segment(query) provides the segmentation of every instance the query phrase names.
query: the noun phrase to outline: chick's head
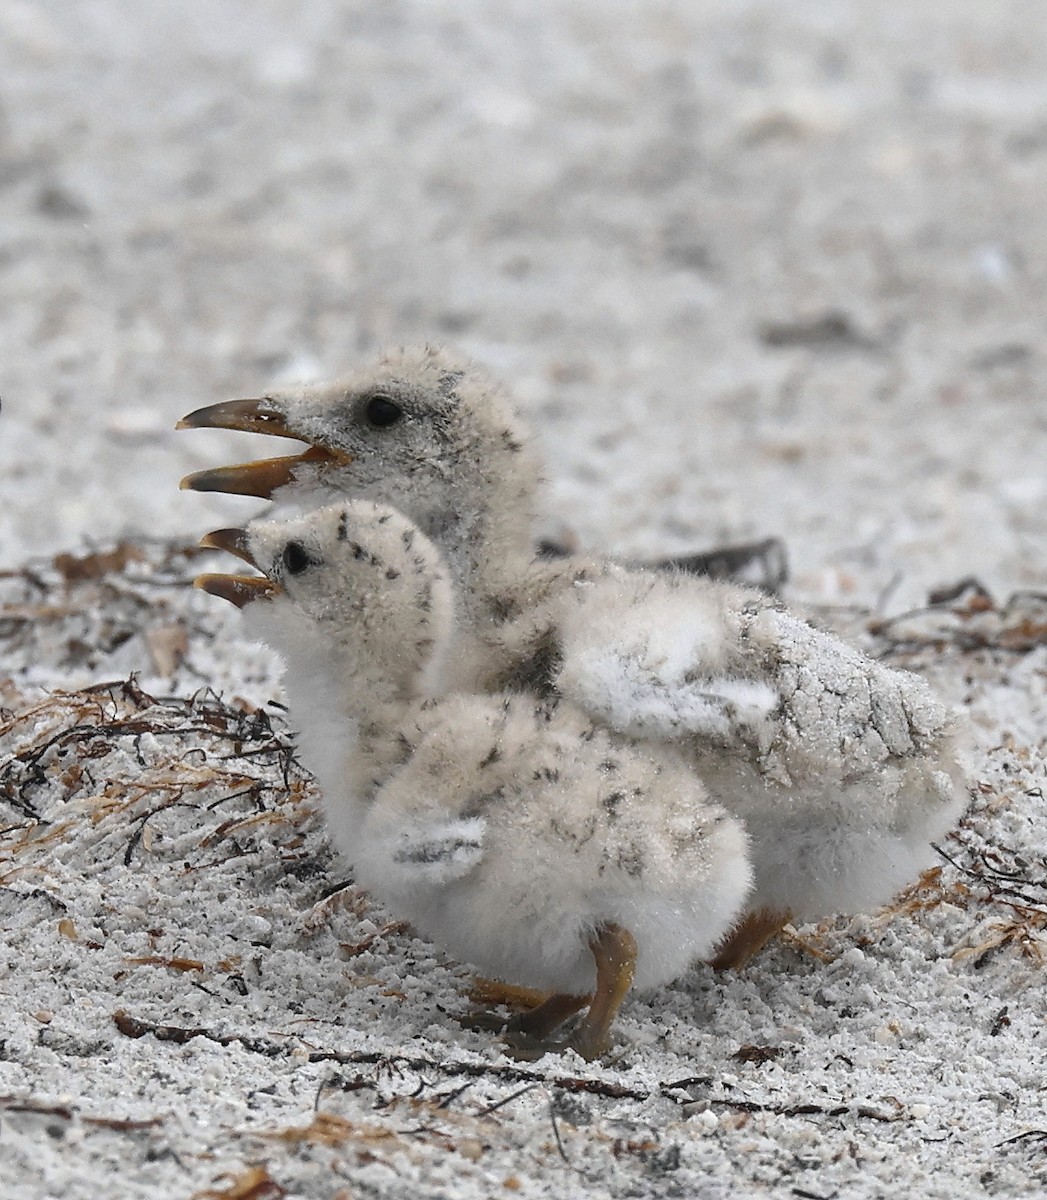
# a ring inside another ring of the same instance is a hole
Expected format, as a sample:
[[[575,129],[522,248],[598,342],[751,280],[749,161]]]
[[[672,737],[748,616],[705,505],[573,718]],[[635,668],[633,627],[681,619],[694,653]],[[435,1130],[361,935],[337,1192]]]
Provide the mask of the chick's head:
[[[244,610],[248,629],[288,659],[332,656],[355,675],[398,683],[437,671],[450,641],[454,617],[453,590],[439,551],[407,518],[389,506],[354,499],[286,519],[256,521],[243,530],[221,530],[205,538],[205,545],[234,552],[264,573],[261,580],[245,581],[242,577],[204,576],[197,582],[206,590],[234,601]]]
[[[497,551],[530,553],[532,516],[538,477],[527,434],[504,392],[478,366],[444,349],[429,346],[400,349],[330,384],[289,388],[252,400],[230,401],[191,413],[181,424],[185,428],[223,427],[293,438],[310,444],[303,455],[201,472],[184,480],[184,486],[203,491],[233,491],[268,496],[306,508],[348,494],[395,505],[446,549],[456,550],[471,541],[493,542]]]

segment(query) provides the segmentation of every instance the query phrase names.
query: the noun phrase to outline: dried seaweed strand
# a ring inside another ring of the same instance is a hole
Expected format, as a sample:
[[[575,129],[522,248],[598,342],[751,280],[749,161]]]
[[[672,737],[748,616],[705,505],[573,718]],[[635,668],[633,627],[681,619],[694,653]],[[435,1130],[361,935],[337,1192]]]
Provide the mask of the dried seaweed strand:
[[[162,1118],[156,1117],[135,1120],[86,1116],[70,1106],[51,1104],[11,1095],[0,1096],[0,1110],[11,1113],[23,1113],[54,1117],[68,1121],[78,1119],[88,1125],[123,1132],[134,1132],[157,1127],[162,1124]]]
[[[329,1062],[341,1065],[375,1065],[405,1067],[413,1071],[502,1079],[510,1082],[555,1087],[566,1091],[617,1099],[647,1100],[658,1094],[677,1099],[670,1094],[680,1083],[666,1083],[655,1089],[638,1088],[599,1079],[549,1074],[516,1066],[472,1062],[436,1061],[423,1057],[368,1051],[341,1052],[314,1050],[309,1053],[309,1062]],[[161,1040],[182,1044],[198,1036],[223,1046],[235,1044],[268,1057],[280,1057],[287,1051],[277,1043],[237,1034],[221,1034],[203,1027],[183,1027],[156,1024],[133,1017],[124,1010],[120,1010],[112,1017],[119,1031],[128,1037],[137,1038],[151,1034]],[[891,1123],[907,1119],[901,1105],[897,1113],[885,1113],[869,1106],[803,1104],[777,1105],[717,1097],[708,1099],[708,1103],[747,1112],[767,1113],[785,1116],[850,1116]]]

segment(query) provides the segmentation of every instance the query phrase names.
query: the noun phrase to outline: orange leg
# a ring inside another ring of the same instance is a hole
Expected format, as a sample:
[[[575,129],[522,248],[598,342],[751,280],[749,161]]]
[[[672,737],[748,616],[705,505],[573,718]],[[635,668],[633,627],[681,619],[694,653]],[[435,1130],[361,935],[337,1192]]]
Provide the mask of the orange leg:
[[[536,1058],[547,1052],[573,1049],[588,1062],[606,1053],[611,1044],[610,1029],[633,982],[637,952],[635,940],[628,931],[618,925],[606,925],[594,934],[589,944],[596,966],[596,990],[592,997],[555,995],[533,1012],[516,1019],[517,1030],[507,1039],[517,1057]],[[589,1010],[579,1027],[564,1041],[553,1041],[548,1035],[567,1018],[589,1001]]]
[[[789,911],[776,911],[764,909],[748,915],[738,924],[719,946],[709,963],[715,970],[737,969],[743,966],[773,937],[792,919]]]
[[[455,1019],[465,1028],[498,1032],[516,1027],[518,1022],[524,1022],[559,998],[544,991],[509,984],[476,976],[465,994],[475,1007]],[[499,1007],[510,1008],[516,1015],[507,1018],[495,1011]],[[576,1008],[565,1013],[561,1020],[566,1019]],[[584,996],[579,1003],[585,1004]]]
[[[521,1034],[520,1042],[532,1040],[536,1042],[548,1039],[552,1032],[587,1004],[591,998],[587,995],[553,994],[542,1003],[528,1011],[517,1015],[508,1023],[507,1032],[511,1035]]]
[[[592,1061],[607,1052],[611,1044],[610,1029],[633,982],[637,952],[637,945],[631,933],[618,925],[607,925],[589,942],[597,967],[597,987],[586,1018],[567,1044],[574,1049],[587,1061]]]
[[[529,1010],[537,1007],[549,998],[549,992],[507,984],[499,981],[475,976],[467,992],[468,999],[476,1005],[491,1007],[502,1005],[515,1010]]]

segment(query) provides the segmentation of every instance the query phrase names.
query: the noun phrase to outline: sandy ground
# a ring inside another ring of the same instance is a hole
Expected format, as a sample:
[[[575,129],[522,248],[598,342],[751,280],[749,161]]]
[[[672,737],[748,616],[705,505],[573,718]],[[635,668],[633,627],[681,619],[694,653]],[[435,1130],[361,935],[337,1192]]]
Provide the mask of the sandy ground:
[[[1045,1079],[1047,613],[1035,596],[1005,609],[1010,592],[1045,587],[1047,407],[1038,393],[1044,355],[1047,22],[1027,3],[834,3],[380,2],[6,3],[0,6],[0,569],[0,920],[0,1180],[5,1198],[444,1196],[1010,1196],[1047,1194]],[[593,1068],[562,1055],[523,1068],[454,1020],[469,976],[351,892],[349,905],[322,902],[343,877],[327,846],[308,781],[289,755],[271,660],[238,639],[235,621],[184,585],[199,564],[161,542],[241,520],[252,504],[177,492],[185,471],[264,452],[246,438],[170,431],[186,410],[297,378],[326,377],[384,345],[418,339],[452,340],[508,379],[547,451],[546,529],[628,555],[680,551],[775,533],[786,539],[793,569],[789,595],[879,654],[924,672],[975,719],[974,810],[935,877],[892,910],[799,931],[738,976],[719,980],[703,969],[625,1010],[618,1061]],[[996,601],[959,602],[870,632],[870,624],[923,605],[930,590],[974,574]],[[126,535],[137,549],[80,565],[53,556]]]

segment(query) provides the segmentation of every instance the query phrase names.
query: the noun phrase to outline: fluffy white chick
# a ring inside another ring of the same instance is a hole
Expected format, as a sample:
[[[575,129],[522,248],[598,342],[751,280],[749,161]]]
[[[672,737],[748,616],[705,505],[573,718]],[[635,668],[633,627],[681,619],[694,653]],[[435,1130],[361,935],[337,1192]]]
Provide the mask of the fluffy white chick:
[[[549,1000],[517,1021],[516,1048],[529,1054],[567,1045],[589,1059],[606,1052],[612,1022],[630,986],[648,990],[672,979],[715,948],[739,913],[751,883],[743,825],[709,800],[696,776],[669,747],[631,742],[596,727],[584,713],[557,698],[527,694],[434,696],[454,645],[452,583],[433,544],[405,518],[387,506],[357,499],[292,518],[209,535],[206,544],[238,552],[267,574],[268,583],[226,576],[203,576],[199,586],[243,604],[249,631],[271,644],[285,659],[292,722],[302,730],[302,760],[317,771],[332,837],[354,866],[357,879],[390,908],[460,958],[503,980],[553,992]],[[588,1012],[568,1039],[557,1043],[551,1035],[566,1018],[588,1004]]]
[[[184,481],[187,487],[269,496],[304,509],[347,492],[395,504],[440,546],[457,583],[460,639],[451,669],[454,684],[472,689],[528,688],[568,696],[598,724],[668,745],[695,757],[717,800],[751,823],[757,882],[749,919],[718,958],[723,965],[741,961],[789,918],[814,918],[884,902],[932,859],[931,841],[951,828],[966,803],[951,716],[917,677],[878,665],[784,611],[759,592],[709,580],[626,568],[609,561],[580,558],[540,561],[531,550],[539,472],[528,434],[504,393],[477,367],[438,348],[401,350],[337,382],[203,408],[185,419],[186,428],[221,427],[275,433],[311,443],[304,455],[199,473]]]
[[[747,822],[756,883],[743,922],[717,956],[717,966],[737,965],[789,920],[818,919],[829,913],[866,911],[885,902],[936,860],[933,842],[953,828],[967,801],[959,732],[954,714],[917,675],[882,665],[754,592],[725,585],[699,589],[682,577],[655,580],[611,572],[574,588],[557,626],[563,661],[556,680],[558,691],[608,727],[636,737],[665,740],[684,748],[710,793]]]

